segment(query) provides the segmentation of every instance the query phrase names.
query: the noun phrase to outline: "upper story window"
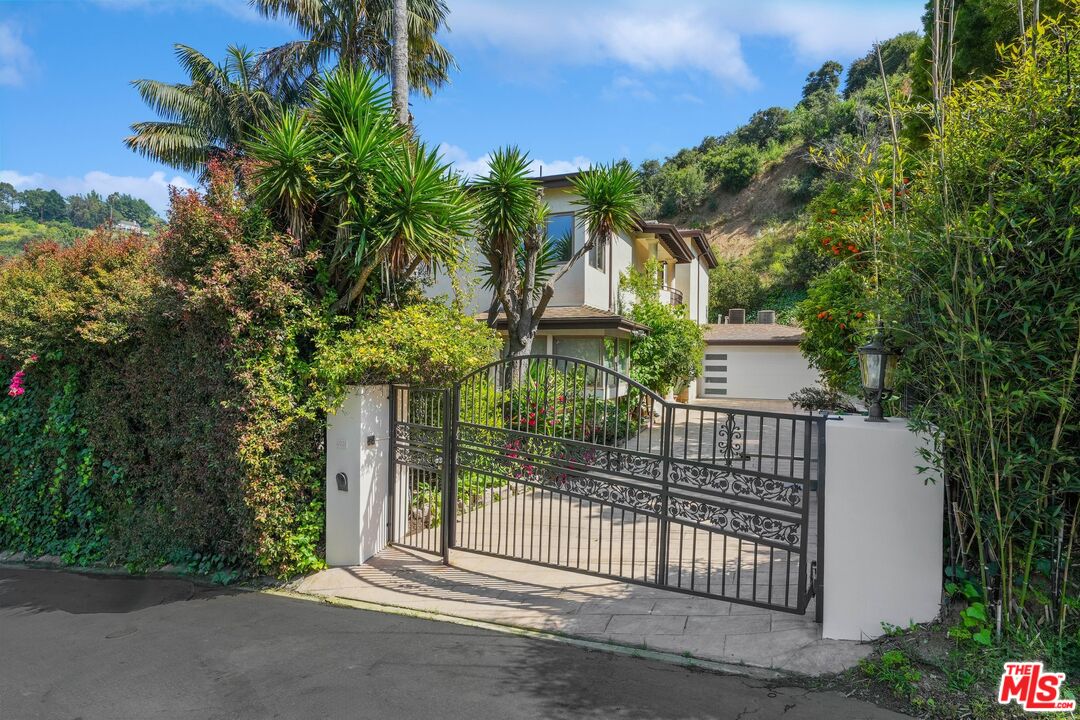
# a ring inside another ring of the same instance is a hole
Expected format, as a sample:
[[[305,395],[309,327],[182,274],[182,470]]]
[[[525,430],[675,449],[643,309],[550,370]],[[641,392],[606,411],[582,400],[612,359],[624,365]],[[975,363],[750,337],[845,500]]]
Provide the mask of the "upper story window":
[[[608,244],[601,239],[597,238],[588,254],[588,262],[590,266],[601,271],[606,271],[606,245]]]
[[[568,262],[573,254],[573,242],[575,223],[573,213],[551,214],[547,219],[546,228],[548,240],[555,245],[558,262]]]

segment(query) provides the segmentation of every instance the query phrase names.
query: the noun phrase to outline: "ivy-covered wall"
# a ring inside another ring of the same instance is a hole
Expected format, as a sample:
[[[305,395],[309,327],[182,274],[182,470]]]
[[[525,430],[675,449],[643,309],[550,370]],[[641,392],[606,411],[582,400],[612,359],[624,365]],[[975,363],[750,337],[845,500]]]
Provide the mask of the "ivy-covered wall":
[[[234,194],[228,172],[212,167],[218,173],[205,196],[190,192],[174,197],[168,227],[159,239],[117,238],[103,231],[68,248],[44,244],[0,265],[0,373],[5,382],[0,400],[0,549],[59,555],[69,563],[105,562],[144,568],[179,562],[202,572],[249,572],[286,575],[323,566],[324,413],[337,402],[346,383],[452,377],[494,358],[499,343],[491,330],[443,306],[384,307],[365,318],[334,317],[317,291],[319,254],[300,252],[290,237],[272,232],[264,213],[248,207]]]

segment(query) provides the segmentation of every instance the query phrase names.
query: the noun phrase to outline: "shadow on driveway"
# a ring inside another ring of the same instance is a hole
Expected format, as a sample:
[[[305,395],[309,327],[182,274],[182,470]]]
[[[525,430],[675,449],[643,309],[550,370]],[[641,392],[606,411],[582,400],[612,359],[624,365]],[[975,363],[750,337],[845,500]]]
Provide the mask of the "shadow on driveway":
[[[99,613],[129,613],[155,606],[197,599],[206,599],[234,593],[226,589],[201,586],[187,580],[174,578],[145,578],[111,575],[76,573],[58,570],[0,568],[0,609],[33,612],[46,612],[61,611],[74,614]]]

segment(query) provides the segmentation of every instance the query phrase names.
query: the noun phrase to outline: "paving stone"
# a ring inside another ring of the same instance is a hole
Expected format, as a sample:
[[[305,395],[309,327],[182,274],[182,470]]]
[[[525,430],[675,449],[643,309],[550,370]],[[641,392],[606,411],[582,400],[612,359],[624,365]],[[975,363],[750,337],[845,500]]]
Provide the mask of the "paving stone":
[[[767,615],[731,615],[727,616],[689,616],[685,630],[687,635],[695,636],[708,635],[712,636],[757,633],[769,633],[771,629],[771,617]]]
[[[591,601],[583,603],[579,611],[580,614],[598,614],[639,615],[647,615],[651,613],[656,601],[650,598],[630,598],[626,599],[608,599]]]
[[[719,615],[730,615],[732,605],[728,602],[706,598],[670,598],[671,593],[665,593],[665,598],[657,599],[652,610],[652,614],[704,615],[708,616]]]
[[[607,634],[659,635],[683,635],[687,620],[687,616],[671,616],[618,614],[612,616],[607,626]]]

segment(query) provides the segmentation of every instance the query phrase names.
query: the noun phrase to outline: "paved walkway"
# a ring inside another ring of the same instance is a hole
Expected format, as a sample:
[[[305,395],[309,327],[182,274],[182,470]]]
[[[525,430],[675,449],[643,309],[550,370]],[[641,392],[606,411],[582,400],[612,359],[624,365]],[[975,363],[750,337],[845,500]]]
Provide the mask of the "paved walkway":
[[[293,589],[306,593],[346,598],[568,635],[706,659],[811,675],[837,672],[853,666],[870,652],[869,645],[822,639],[811,606],[805,616],[767,610],[534,565],[457,551],[451,553],[451,566],[442,565],[437,556],[391,547],[363,566],[329,569],[296,582]]]

